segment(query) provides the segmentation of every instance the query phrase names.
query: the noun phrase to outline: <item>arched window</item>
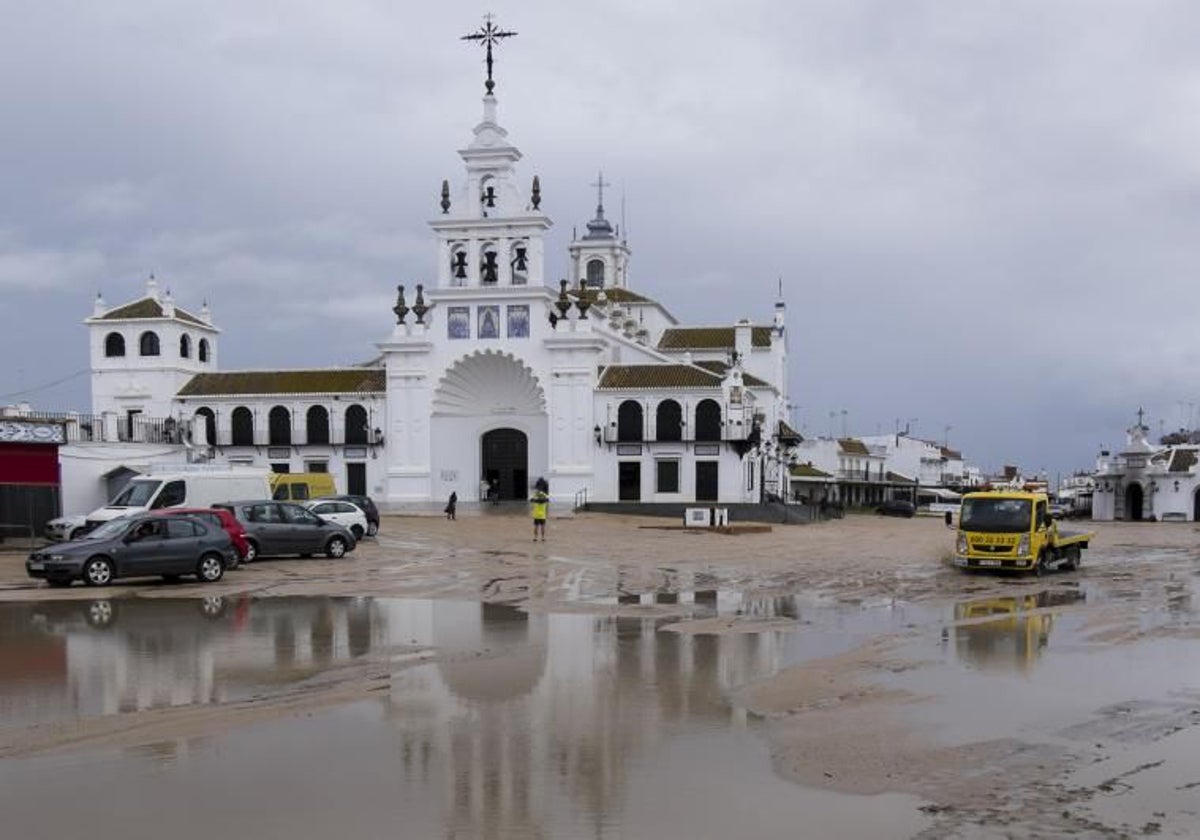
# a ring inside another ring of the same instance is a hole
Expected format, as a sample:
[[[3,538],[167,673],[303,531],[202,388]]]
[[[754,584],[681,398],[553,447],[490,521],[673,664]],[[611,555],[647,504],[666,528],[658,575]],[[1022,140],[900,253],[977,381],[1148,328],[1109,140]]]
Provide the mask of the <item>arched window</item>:
[[[619,442],[637,442],[643,440],[643,412],[641,404],[634,400],[626,400],[619,405],[618,412],[618,423],[617,436]]]
[[[696,406],[695,441],[721,441],[722,435],[721,410],[719,404],[711,399],[704,399]]]
[[[201,338],[198,343],[198,360],[202,363],[207,363],[209,360],[209,347],[207,339]]]
[[[190,338],[186,333],[180,336],[179,351],[180,358],[190,358],[191,350],[191,343]]]
[[[308,444],[330,444],[329,418],[328,411],[321,405],[309,407],[306,416],[306,439]]]
[[[270,411],[268,417],[268,446],[291,446],[291,419],[290,412],[284,406],[275,406]]]
[[[140,336],[139,345],[140,356],[160,356],[160,345],[158,335],[151,331],[146,331]]]
[[[669,399],[659,403],[656,412],[656,441],[682,441],[682,410],[680,405],[677,401]]]
[[[234,409],[231,415],[231,443],[235,446],[247,446],[254,445],[254,417],[249,408],[241,406]]]
[[[586,282],[589,287],[604,287],[605,267],[603,260],[599,259],[593,259],[588,261],[586,268]]]
[[[196,411],[193,421],[193,428],[192,432],[193,440],[201,440],[208,445],[216,445],[216,421],[214,412],[205,406]]]
[[[353,445],[364,445],[368,443],[368,434],[369,430],[367,413],[363,406],[356,404],[348,407],[345,413],[345,443]]]
[[[121,357],[125,356],[125,341],[123,337],[120,333],[113,332],[107,335],[105,341],[105,357]]]

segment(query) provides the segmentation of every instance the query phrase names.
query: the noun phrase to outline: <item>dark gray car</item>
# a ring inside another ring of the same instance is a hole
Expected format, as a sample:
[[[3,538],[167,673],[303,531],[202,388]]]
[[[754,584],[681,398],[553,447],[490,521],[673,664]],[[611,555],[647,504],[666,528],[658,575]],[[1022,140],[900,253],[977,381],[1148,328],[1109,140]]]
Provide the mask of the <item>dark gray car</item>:
[[[45,579],[52,585],[68,585],[77,578],[92,586],[104,586],[116,578],[160,575],[171,581],[185,575],[195,575],[201,582],[214,582],[221,579],[226,567],[237,564],[237,554],[227,533],[185,515],[171,516],[158,514],[123,517],[104,523],[79,540],[42,549],[29,555],[26,563],[27,573],[34,578]]]
[[[229,509],[244,527],[250,551],[241,561],[247,563],[261,556],[297,554],[304,556],[321,553],[331,558],[340,558],[356,547],[356,541],[352,533],[344,527],[323,519],[300,505],[268,500],[220,502],[212,507]]]

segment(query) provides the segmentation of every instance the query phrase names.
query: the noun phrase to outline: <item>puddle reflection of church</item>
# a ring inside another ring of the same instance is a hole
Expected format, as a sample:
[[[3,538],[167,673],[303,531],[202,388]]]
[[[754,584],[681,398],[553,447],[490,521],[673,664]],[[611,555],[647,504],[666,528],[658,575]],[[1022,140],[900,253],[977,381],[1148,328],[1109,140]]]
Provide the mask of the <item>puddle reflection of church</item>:
[[[697,635],[659,630],[664,618],[528,613],[508,606],[430,601],[419,608],[410,603],[383,618],[391,638],[428,640],[438,655],[437,663],[393,671],[387,713],[401,736],[406,769],[440,795],[444,836],[552,836],[563,831],[561,820],[601,819],[623,813],[639,768],[678,734],[692,729],[740,727],[746,724],[746,712],[733,701],[734,690],[779,669],[782,639],[773,633]],[[754,610],[755,605],[741,600],[733,610]]]
[[[151,283],[145,298],[109,310],[101,301],[87,322],[92,333],[93,411],[134,422],[163,415],[188,426],[201,458],[287,470],[328,469],[341,489],[373,495],[385,505],[443,500],[454,490],[462,500],[477,498],[490,480],[503,498],[525,498],[535,478],[548,478],[552,498],[568,502],[584,491],[591,501],[672,502],[758,502],[765,492],[782,493],[789,447],[798,439],[786,422],[788,353],[784,302],[776,299],[770,319],[760,325],[743,320],[713,326],[681,327],[666,307],[631,288],[626,235],[606,217],[602,177],[594,216],[569,244],[565,280],[547,285],[555,261],[547,258],[544,238],[551,225],[539,179],[518,177],[520,153],[498,121],[490,49],[497,33],[490,21],[478,37],[488,45],[488,74],[481,118],[461,156],[466,169],[457,190],[443,180],[431,224],[436,241],[436,269],[429,283],[400,287],[392,333],[379,344],[380,359],[366,367],[304,371],[217,371],[217,331],[206,307],[198,317],[178,308]],[[152,336],[152,359],[133,352]]]

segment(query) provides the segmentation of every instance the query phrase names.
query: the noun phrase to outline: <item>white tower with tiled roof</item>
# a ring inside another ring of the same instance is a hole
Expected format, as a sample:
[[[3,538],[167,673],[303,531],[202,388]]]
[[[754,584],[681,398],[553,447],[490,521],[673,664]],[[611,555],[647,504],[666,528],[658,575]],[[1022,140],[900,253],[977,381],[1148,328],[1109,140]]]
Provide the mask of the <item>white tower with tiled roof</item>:
[[[97,298],[92,316],[84,320],[89,330],[89,349],[93,414],[116,413],[126,433],[147,421],[161,422],[172,414],[172,398],[195,374],[217,370],[217,338],[220,331],[213,325],[206,304],[199,317],[177,306],[169,290],[163,291],[152,274],[147,282],[145,295],[129,303],[112,308],[107,307],[102,298]]]

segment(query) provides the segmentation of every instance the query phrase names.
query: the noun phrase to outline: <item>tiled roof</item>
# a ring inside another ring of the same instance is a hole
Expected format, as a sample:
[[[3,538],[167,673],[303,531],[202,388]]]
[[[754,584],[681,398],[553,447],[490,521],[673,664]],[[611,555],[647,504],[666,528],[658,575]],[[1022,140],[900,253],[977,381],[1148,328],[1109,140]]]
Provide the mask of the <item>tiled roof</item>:
[[[1197,463],[1197,450],[1192,449],[1175,448],[1169,468],[1169,472],[1189,472],[1191,467]]]
[[[178,393],[180,397],[273,394],[382,393],[385,389],[385,373],[383,369],[356,368],[348,369],[265,371],[251,371],[203,374],[195,375]]]
[[[660,350],[687,350],[691,349],[706,350],[733,349],[735,345],[735,327],[722,327],[670,328],[665,330],[657,345]],[[751,329],[751,347],[770,348],[772,327],[754,326]]]
[[[608,302],[625,303],[641,303],[652,304],[657,303],[649,298],[623,287],[605,287],[603,290]],[[573,298],[583,297],[594,304],[601,289],[590,287],[582,289],[568,290],[568,295]]]
[[[832,478],[831,474],[825,472],[809,464],[790,465],[789,473],[792,477],[799,478]]]
[[[804,438],[784,421],[780,420],[778,423],[776,436],[782,440],[790,440],[798,442],[802,442]]]
[[[957,451],[944,446],[940,447],[941,455],[945,458],[951,460],[962,460],[962,456],[960,452]]]
[[[719,360],[702,360],[691,363],[711,371],[724,378],[729,365]],[[743,372],[742,377],[744,385],[750,387],[770,387],[769,383],[749,373]]]
[[[113,309],[100,316],[97,320],[132,320],[159,319],[167,317],[160,302],[151,297],[147,297]],[[205,321],[176,306],[173,314],[176,319],[204,326],[209,326]]]
[[[916,482],[914,478],[890,471],[886,471],[886,481],[893,483],[898,483],[915,484]]]
[[[870,452],[866,445],[860,440],[852,438],[843,438],[838,441],[840,447],[842,451],[848,454],[861,455],[870,455]]]
[[[598,389],[677,388],[719,388],[721,384],[721,377],[689,365],[657,364],[658,365],[610,365],[602,369]]]

